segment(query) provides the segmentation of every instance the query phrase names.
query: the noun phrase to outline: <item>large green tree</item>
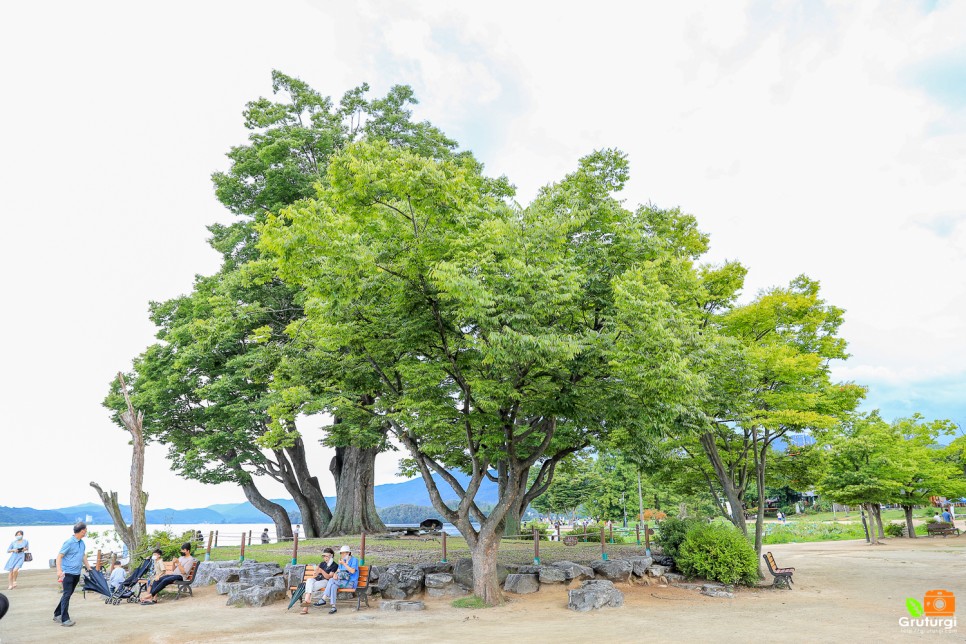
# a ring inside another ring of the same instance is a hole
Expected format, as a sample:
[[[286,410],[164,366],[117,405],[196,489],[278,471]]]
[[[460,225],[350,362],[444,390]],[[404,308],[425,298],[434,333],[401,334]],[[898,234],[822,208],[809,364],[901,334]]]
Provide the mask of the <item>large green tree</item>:
[[[548,488],[558,463],[619,427],[623,433],[647,432],[686,405],[692,383],[680,340],[688,327],[675,312],[694,258],[706,249],[706,239],[698,234],[683,238],[663,231],[693,228],[693,218],[649,207],[628,212],[613,195],[628,179],[624,155],[605,150],[583,158],[577,171],[545,189],[525,208],[510,206],[507,182],[485,178],[478,163],[466,155],[436,161],[377,141],[351,145],[331,161],[327,179],[314,203],[288,209],[262,229],[265,248],[276,254],[282,278],[307,290],[306,318],[292,329],[310,338],[351,376],[339,385],[340,397],[329,400],[329,412],[347,424],[368,418],[387,425],[409,454],[411,468],[423,476],[435,508],[464,534],[472,554],[476,594],[489,604],[503,601],[496,573],[497,550],[507,520]],[[350,385],[360,372],[378,377],[381,388],[370,405]],[[475,501],[484,478],[499,482],[499,500],[487,515]],[[440,475],[460,496],[456,508],[448,508],[431,475]],[[470,475],[465,487],[449,472],[458,467]]]

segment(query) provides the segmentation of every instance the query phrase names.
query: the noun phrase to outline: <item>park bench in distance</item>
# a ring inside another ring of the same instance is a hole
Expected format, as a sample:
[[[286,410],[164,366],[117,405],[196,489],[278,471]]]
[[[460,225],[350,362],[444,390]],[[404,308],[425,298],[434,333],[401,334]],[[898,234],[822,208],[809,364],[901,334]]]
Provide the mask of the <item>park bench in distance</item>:
[[[768,569],[774,578],[774,586],[791,589],[792,579],[795,568],[779,568],[776,563],[774,558],[771,552],[767,552],[762,556],[765,561]]]
[[[941,535],[945,537],[949,535],[958,536],[960,535],[960,530],[950,523],[942,522],[926,523],[927,536],[934,536]]]

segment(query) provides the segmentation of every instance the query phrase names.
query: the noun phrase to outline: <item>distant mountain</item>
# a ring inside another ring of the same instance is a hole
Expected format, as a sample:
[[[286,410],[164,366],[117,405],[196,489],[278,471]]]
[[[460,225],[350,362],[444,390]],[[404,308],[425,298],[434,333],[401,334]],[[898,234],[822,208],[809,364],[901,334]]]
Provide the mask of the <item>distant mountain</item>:
[[[63,525],[71,522],[68,518],[60,512],[52,510],[39,510],[32,508],[19,508],[0,506],[0,525]]]
[[[267,516],[256,509],[248,502],[230,504],[216,504],[204,508],[182,509],[147,509],[145,518],[149,524],[187,524],[260,523],[269,520]],[[7,508],[0,506],[0,524],[36,525],[47,524],[65,525],[91,517],[91,524],[112,524],[112,519],[103,506],[95,503],[87,503],[51,510],[36,510],[32,508]],[[420,510],[408,510],[417,514],[426,513],[425,519],[436,514],[428,514],[432,504],[427,489],[421,477],[407,481],[375,486],[374,492],[376,508],[389,508],[395,506],[421,506]],[[481,506],[495,504],[498,496],[498,485],[485,479],[477,495],[477,501]],[[458,498],[457,493],[438,475],[433,476],[444,500],[449,501]],[[271,499],[293,514],[298,514],[298,507],[292,499]],[[461,485],[466,485],[470,477],[459,472],[453,472]],[[120,505],[125,520],[130,521],[130,508],[126,505]],[[335,497],[325,497],[332,508],[336,501]]]

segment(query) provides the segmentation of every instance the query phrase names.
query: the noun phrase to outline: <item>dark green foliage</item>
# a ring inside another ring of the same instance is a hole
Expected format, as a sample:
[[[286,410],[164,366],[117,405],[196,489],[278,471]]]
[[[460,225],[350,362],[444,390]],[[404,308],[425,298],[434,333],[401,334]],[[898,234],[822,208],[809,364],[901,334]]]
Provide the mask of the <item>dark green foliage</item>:
[[[681,519],[668,517],[659,523],[658,528],[657,540],[664,554],[669,556],[676,560],[678,556],[680,544],[681,546],[689,529],[703,522],[698,519]]]
[[[688,530],[675,559],[676,566],[686,575],[731,584],[740,582],[749,585],[755,585],[759,578],[759,572],[756,552],[751,542],[734,527],[720,523],[694,525]]]
[[[905,526],[901,524],[897,523],[890,523],[884,526],[884,531],[887,536],[892,537],[900,537],[904,536]]]

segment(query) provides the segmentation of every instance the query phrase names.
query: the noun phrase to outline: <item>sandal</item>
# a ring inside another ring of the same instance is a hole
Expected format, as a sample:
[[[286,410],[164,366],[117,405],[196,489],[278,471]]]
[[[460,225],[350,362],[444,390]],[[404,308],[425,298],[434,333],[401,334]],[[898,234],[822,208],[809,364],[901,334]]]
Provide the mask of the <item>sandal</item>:
[[[309,610],[308,606],[303,606],[303,607],[300,612],[300,614],[306,615],[309,614]]]

